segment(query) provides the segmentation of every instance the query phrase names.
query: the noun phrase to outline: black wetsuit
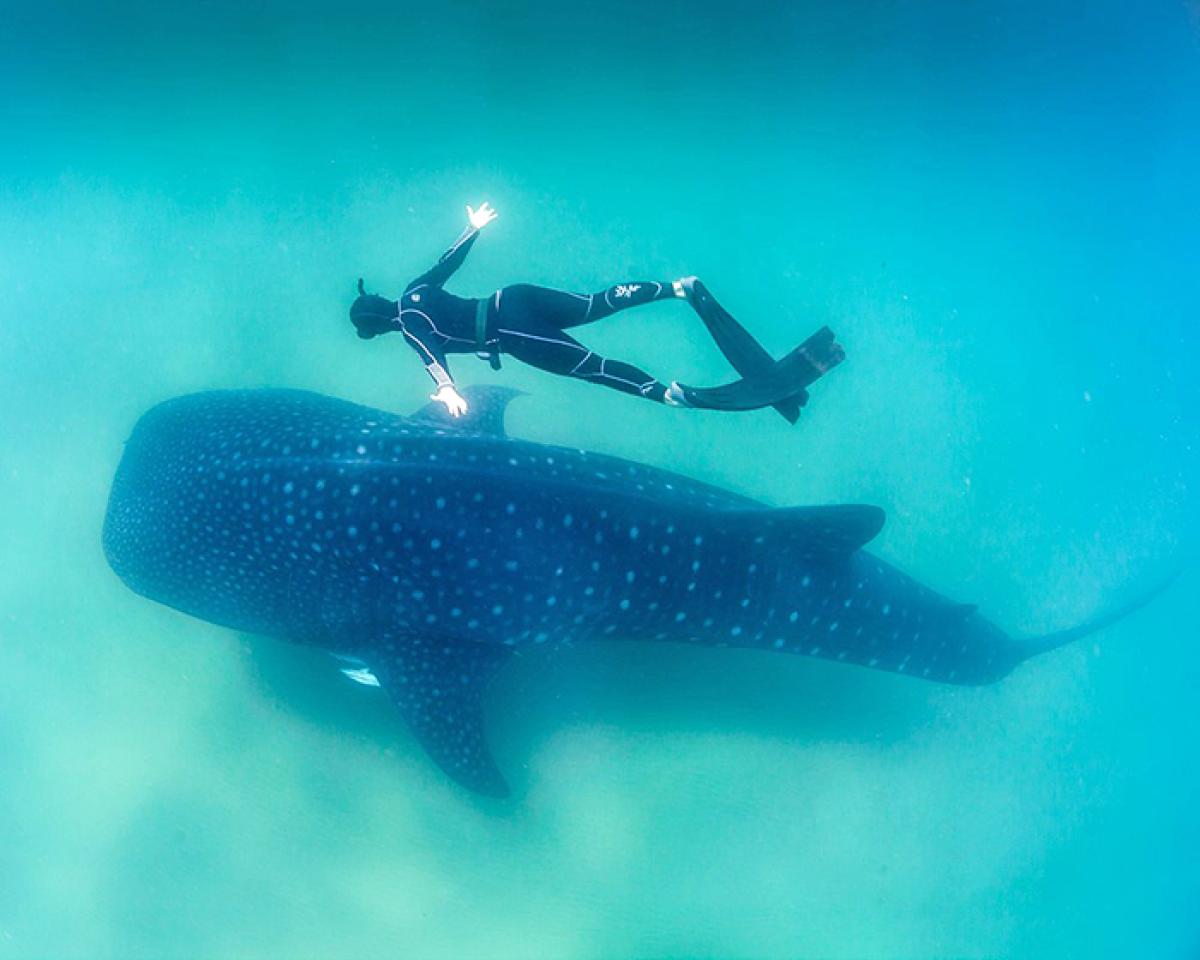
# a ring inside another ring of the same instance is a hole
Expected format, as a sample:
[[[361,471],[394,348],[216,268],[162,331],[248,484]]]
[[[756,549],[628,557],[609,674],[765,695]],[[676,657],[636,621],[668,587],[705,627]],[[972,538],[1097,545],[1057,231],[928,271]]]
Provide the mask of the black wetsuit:
[[[399,329],[418,354],[438,387],[452,383],[445,355],[459,353],[508,354],[532,366],[561,375],[572,376],[663,403],[666,386],[637,366],[600,356],[567,334],[564,330],[610,316],[617,311],[675,296],[670,281],[629,281],[592,294],[578,294],[527,284],[506,286],[483,300],[458,297],[444,290],[444,284],[461,265],[480,231],[469,226],[430,270],[410,282],[397,305]]]

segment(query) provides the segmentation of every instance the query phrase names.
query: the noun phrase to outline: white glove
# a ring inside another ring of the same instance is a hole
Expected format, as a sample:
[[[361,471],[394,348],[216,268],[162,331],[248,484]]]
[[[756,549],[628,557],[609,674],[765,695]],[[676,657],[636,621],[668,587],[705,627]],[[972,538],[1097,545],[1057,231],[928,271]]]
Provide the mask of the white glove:
[[[456,418],[467,412],[468,408],[467,402],[457,391],[453,385],[448,384],[440,387],[430,398],[445,405],[450,416]]]
[[[489,203],[485,202],[477,210],[468,205],[465,207],[470,225],[477,230],[481,230],[499,215],[490,207]]]

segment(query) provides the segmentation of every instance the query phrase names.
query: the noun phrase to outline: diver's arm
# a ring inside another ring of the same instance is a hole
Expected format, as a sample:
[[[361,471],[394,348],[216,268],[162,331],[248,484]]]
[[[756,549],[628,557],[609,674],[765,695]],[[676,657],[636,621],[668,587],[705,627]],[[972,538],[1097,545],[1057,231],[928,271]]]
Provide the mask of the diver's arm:
[[[453,380],[449,373],[448,366],[444,353],[429,320],[421,313],[415,310],[402,310],[400,317],[400,328],[408,344],[416,351],[430,376],[439,387],[448,384],[453,386]]]
[[[450,415],[456,417],[467,411],[467,403],[456,390],[444,353],[428,320],[421,314],[415,311],[403,311],[400,320],[400,327],[408,343],[420,356],[427,372],[437,387],[431,398],[445,404]]]
[[[496,213],[486,201],[477,210],[467,205],[468,225],[454,243],[442,255],[433,267],[411,283],[409,289],[423,285],[441,287],[462,264],[481,230],[496,218]]]
[[[409,289],[425,286],[441,287],[461,265],[478,235],[478,229],[468,226],[450,248],[446,250],[433,267],[413,281]]]

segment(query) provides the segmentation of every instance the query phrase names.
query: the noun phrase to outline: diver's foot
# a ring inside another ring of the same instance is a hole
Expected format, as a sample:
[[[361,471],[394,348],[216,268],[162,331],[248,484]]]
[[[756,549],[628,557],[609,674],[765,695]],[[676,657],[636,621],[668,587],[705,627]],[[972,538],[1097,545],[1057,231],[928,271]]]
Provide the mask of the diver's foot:
[[[691,300],[694,287],[697,282],[698,278],[694,276],[688,276],[672,281],[672,287],[676,298]]]
[[[693,406],[687,398],[683,387],[676,381],[672,381],[664,393],[663,398],[663,402],[667,405],[684,408]]]

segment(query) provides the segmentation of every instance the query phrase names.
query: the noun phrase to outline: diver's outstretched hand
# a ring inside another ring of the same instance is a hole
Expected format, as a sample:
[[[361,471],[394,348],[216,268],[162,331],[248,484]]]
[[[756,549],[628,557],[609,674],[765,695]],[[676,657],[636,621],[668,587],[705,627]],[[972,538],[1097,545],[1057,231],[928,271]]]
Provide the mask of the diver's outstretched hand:
[[[457,391],[453,385],[447,384],[440,387],[430,398],[445,405],[450,416],[456,418],[467,412],[468,408],[467,402]]]
[[[467,216],[471,226],[480,231],[499,215],[491,208],[489,203],[485,201],[477,210],[468,205],[466,207]]]

